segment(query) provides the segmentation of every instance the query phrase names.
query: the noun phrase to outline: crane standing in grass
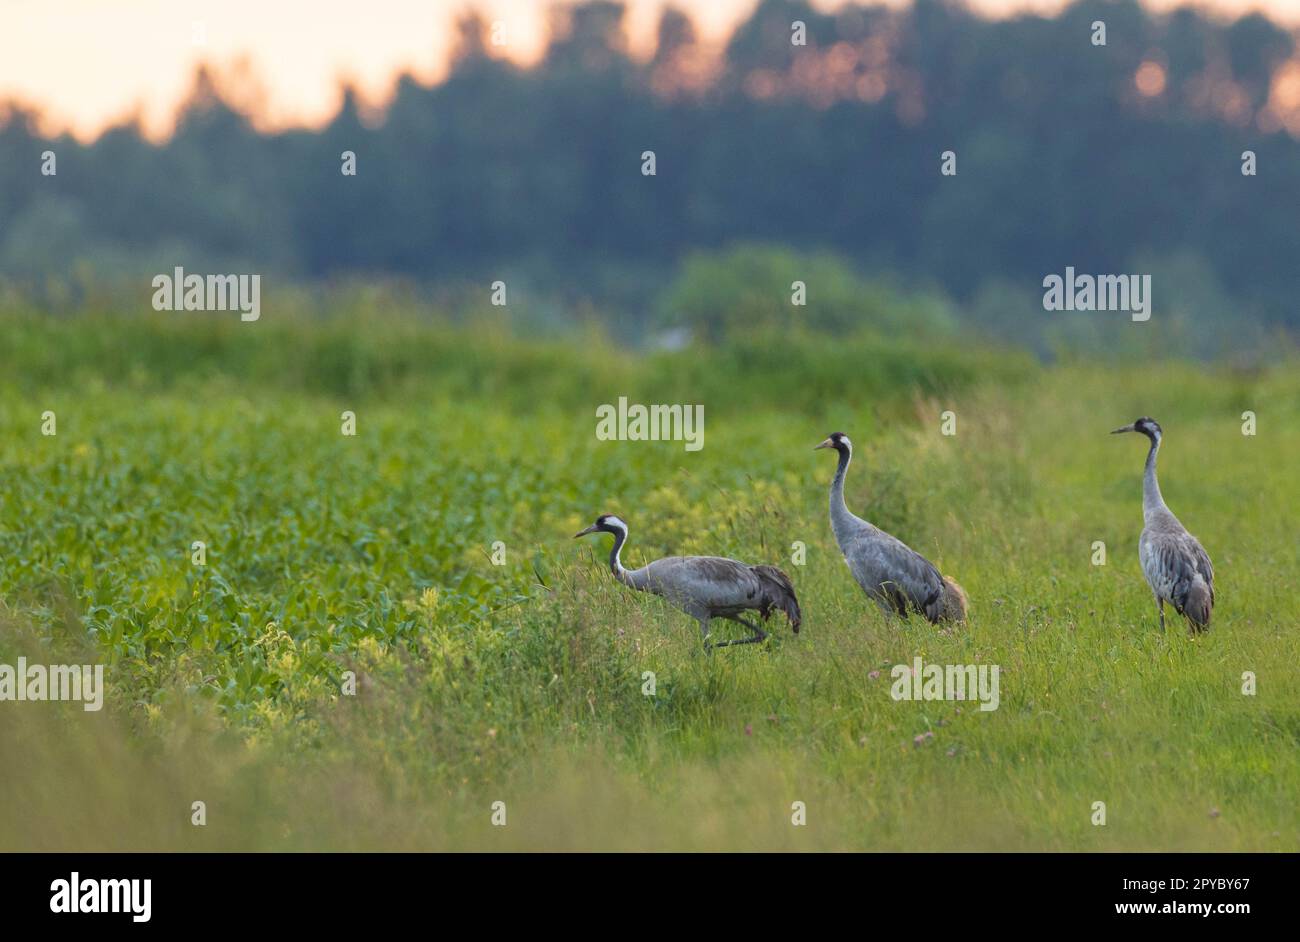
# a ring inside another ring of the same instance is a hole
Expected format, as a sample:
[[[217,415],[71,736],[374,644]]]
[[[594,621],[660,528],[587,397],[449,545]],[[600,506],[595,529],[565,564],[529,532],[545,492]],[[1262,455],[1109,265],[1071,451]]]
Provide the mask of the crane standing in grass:
[[[1165,629],[1164,604],[1167,600],[1188,619],[1192,632],[1205,631],[1209,626],[1214,599],[1213,568],[1207,553],[1198,540],[1192,536],[1165,504],[1158,485],[1156,469],[1157,454],[1162,440],[1162,428],[1151,417],[1142,417],[1129,425],[1113,430],[1112,434],[1136,432],[1147,436],[1151,443],[1146,461],[1143,483],[1144,528],[1139,541],[1139,556],[1143,573],[1156,598],[1161,629]]]
[[[607,532],[615,537],[608,564],[616,579],[631,588],[662,596],[698,621],[706,650],[710,649],[709,620],[719,617],[740,623],[752,631],[751,637],[719,641],[714,647],[763,642],[769,636],[760,626],[739,616],[743,611],[756,610],[765,622],[774,609],[783,610],[795,634],[799,632],[802,617],[790,578],[778,568],[764,565],[752,566],[727,558],[706,556],[670,557],[656,560],[639,569],[627,570],[621,565],[620,552],[628,536],[628,525],[616,515],[600,515],[593,524],[575,535],[574,539],[596,532]]]
[[[933,564],[898,539],[851,513],[844,502],[844,480],[852,455],[852,444],[846,435],[837,431],[813,449],[832,448],[838,452],[839,462],[830,490],[830,521],[836,540],[854,577],[866,594],[887,613],[905,617],[915,610],[933,623],[944,621],[963,622],[967,613],[967,599],[963,589],[952,579],[942,576]]]

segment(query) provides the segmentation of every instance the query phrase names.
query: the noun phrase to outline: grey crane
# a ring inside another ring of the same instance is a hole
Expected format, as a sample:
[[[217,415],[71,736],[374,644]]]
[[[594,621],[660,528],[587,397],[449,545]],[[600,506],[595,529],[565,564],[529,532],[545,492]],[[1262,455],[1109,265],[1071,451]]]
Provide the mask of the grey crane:
[[[720,617],[742,624],[752,632],[751,637],[719,641],[714,647],[762,642],[769,636],[760,626],[739,616],[743,611],[756,610],[765,622],[776,608],[784,612],[795,634],[799,632],[802,617],[790,578],[778,568],[765,565],[751,566],[729,558],[705,556],[669,557],[653,561],[640,569],[628,570],[621,565],[620,552],[628,536],[628,525],[616,515],[602,514],[594,523],[575,535],[574,539],[596,532],[610,533],[615,537],[608,564],[616,579],[628,587],[663,597],[698,621],[706,650],[710,649],[709,620]]]
[[[1193,632],[1205,631],[1209,626],[1214,599],[1212,564],[1203,546],[1181,523],[1164,503],[1157,479],[1156,464],[1163,433],[1160,425],[1151,417],[1141,417],[1133,423],[1114,430],[1112,434],[1136,432],[1147,436],[1151,443],[1146,460],[1143,484],[1144,527],[1139,540],[1139,558],[1144,575],[1156,598],[1161,629],[1165,629],[1164,605],[1167,600],[1187,619]]]
[[[844,480],[852,455],[852,443],[844,433],[835,432],[814,448],[835,448],[839,456],[837,470],[830,489],[830,519],[833,532],[852,574],[866,594],[886,612],[906,618],[911,612],[918,612],[933,624],[942,621],[964,622],[967,611],[967,599],[963,589],[953,580],[940,574],[932,563],[898,539],[850,512],[844,502]]]

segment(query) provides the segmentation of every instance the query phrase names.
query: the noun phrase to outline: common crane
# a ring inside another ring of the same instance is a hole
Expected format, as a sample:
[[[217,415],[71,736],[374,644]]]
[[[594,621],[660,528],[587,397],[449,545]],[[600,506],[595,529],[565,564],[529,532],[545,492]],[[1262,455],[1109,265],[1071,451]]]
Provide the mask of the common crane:
[[[844,480],[852,455],[851,440],[845,435],[837,431],[813,449],[833,448],[839,454],[837,470],[830,489],[830,519],[833,532],[852,574],[865,593],[887,613],[906,617],[913,611],[920,613],[932,623],[943,621],[963,622],[966,618],[967,598],[961,587],[952,579],[942,576],[933,564],[898,539],[850,512],[844,502]]]
[[[1164,603],[1169,601],[1180,614],[1187,618],[1193,632],[1205,631],[1209,626],[1214,599],[1212,563],[1201,543],[1191,535],[1164,503],[1157,480],[1156,461],[1162,438],[1162,427],[1151,417],[1141,417],[1133,423],[1114,430],[1112,434],[1135,432],[1148,436],[1151,444],[1146,460],[1143,484],[1144,528],[1139,539],[1139,558],[1144,575],[1156,598],[1161,628],[1165,630]]]
[[[765,622],[775,608],[784,612],[794,632],[799,632],[802,617],[790,578],[777,567],[764,565],[752,566],[727,558],[707,556],[669,557],[653,561],[640,569],[628,570],[621,565],[620,552],[628,537],[628,525],[616,515],[603,514],[594,523],[575,535],[574,539],[596,532],[610,533],[615,537],[608,564],[616,579],[630,588],[662,596],[699,622],[705,649],[709,650],[709,621],[719,617],[740,623],[752,631],[751,637],[719,641],[714,647],[762,642],[769,636],[760,626],[739,616],[743,611],[756,610]]]

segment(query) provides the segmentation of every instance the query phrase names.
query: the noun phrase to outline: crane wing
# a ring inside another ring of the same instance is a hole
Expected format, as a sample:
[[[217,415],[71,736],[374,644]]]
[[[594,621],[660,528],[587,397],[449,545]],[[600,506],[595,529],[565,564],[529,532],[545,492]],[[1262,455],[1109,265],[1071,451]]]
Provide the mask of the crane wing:
[[[858,582],[868,594],[885,600],[898,614],[906,616],[910,611],[917,611],[933,622],[939,618],[942,610],[943,580],[936,567],[924,557],[893,536],[872,527],[845,555]]]
[[[641,570],[631,573],[638,587],[670,599],[685,608],[713,610],[748,607],[759,595],[760,585],[758,577],[745,565],[737,561],[720,557],[693,556],[689,557],[668,557],[654,561]]]
[[[1206,551],[1196,538],[1189,533],[1185,533],[1189,555],[1191,556],[1195,570],[1200,574],[1205,581],[1209,589],[1211,602],[1214,600],[1213,573],[1213,567],[1210,559]]]
[[[1140,557],[1145,576],[1157,596],[1173,603],[1180,613],[1186,614],[1201,625],[1207,623],[1214,600],[1213,567],[1208,555],[1198,540],[1179,524],[1151,527],[1144,531],[1140,544]]]

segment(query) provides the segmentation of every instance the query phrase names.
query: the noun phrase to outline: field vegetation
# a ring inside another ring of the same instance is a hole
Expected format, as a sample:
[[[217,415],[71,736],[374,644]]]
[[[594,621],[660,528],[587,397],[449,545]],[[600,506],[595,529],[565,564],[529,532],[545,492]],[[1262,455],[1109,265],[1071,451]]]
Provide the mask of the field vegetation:
[[[7,849],[866,849],[1295,850],[1300,847],[1300,602],[1296,601],[1300,375],[1293,361],[1247,369],[1179,362],[1038,362],[960,335],[759,331],[677,351],[630,353],[599,332],[522,340],[505,324],[479,326],[359,304],[352,309],[242,323],[234,315],[0,314],[0,660],[106,664],[108,691],[101,713],[72,704],[0,703],[0,847]],[[779,565],[791,573],[805,612],[801,634],[776,626],[769,644],[702,654],[695,623],[655,598],[628,592],[604,568],[609,538],[569,538],[603,511],[630,522],[629,566],[666,554],[712,553]],[[811,447],[835,429],[851,434],[858,449],[847,486],[850,508],[911,543],[967,588],[973,616],[962,629],[887,621],[859,592],[836,549],[825,511],[834,458]],[[1148,413],[1164,424],[1164,497],[1214,557],[1219,595],[1211,632],[1192,639],[1176,617],[1163,635],[1137,562],[1144,442],[1107,431]],[[890,668],[919,656],[928,663],[1001,665],[1000,708],[890,699]],[[618,400],[705,405],[704,449],[688,453],[679,442],[598,442],[596,406]],[[793,801],[806,803],[807,827],[791,826]],[[206,802],[207,825],[190,825],[193,801]],[[1244,411],[1258,414],[1258,435],[1242,435]],[[506,802],[507,826],[491,825],[494,801]],[[939,433],[944,411],[956,414],[956,435]],[[1091,823],[1096,801],[1106,802],[1107,826]],[[356,414],[356,436],[341,434],[345,411]],[[1257,694],[1242,695],[1245,671],[1257,676]],[[47,410],[58,434],[41,434]]]

